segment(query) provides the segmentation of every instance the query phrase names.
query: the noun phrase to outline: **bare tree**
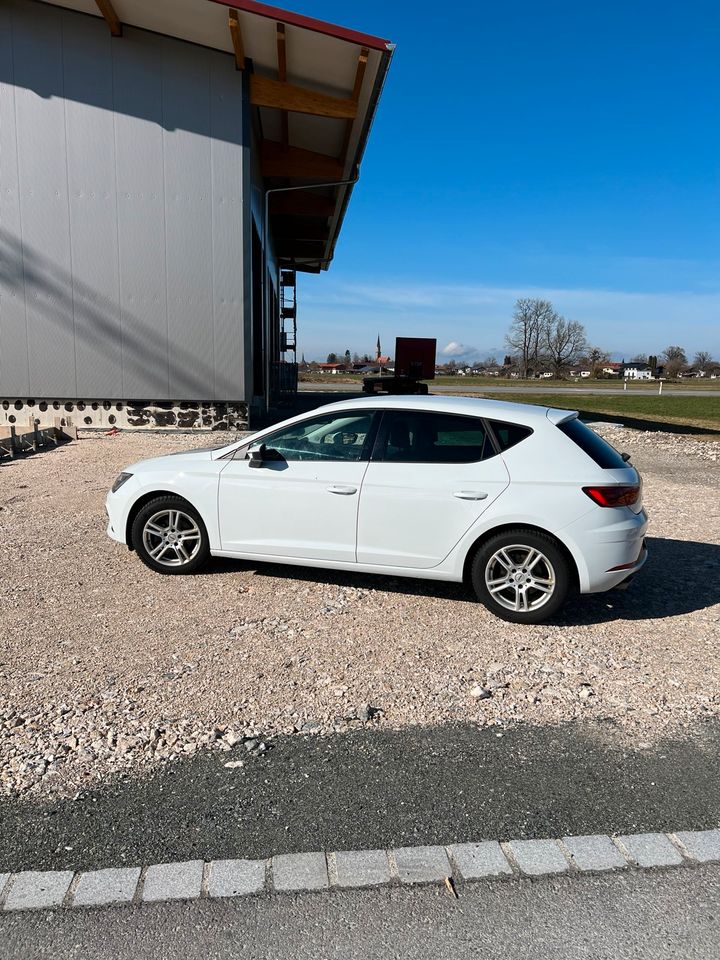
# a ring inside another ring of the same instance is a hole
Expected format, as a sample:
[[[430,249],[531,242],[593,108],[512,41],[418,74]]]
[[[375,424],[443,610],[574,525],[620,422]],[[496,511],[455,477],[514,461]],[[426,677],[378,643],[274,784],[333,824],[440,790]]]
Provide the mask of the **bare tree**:
[[[538,298],[519,298],[516,302],[512,323],[505,342],[517,356],[522,377],[527,378],[529,369],[537,367],[542,351],[547,328],[556,316],[551,303]]]
[[[687,365],[687,359],[685,351],[682,347],[675,345],[675,346],[670,345],[663,352],[663,356],[665,360],[665,371],[666,375],[672,378],[676,377]]]
[[[702,373],[706,372],[706,369],[713,361],[711,353],[707,351],[698,351],[694,357],[694,363]]]
[[[596,346],[591,346],[587,348],[586,357],[587,363],[590,369],[592,377],[597,378],[602,374],[602,368],[610,362],[610,354]]]
[[[574,364],[587,348],[587,342],[585,329],[583,325],[577,321],[569,321],[558,315],[554,315],[553,319],[547,326],[545,332],[545,350],[553,368],[553,375],[557,378],[562,377],[568,365]]]

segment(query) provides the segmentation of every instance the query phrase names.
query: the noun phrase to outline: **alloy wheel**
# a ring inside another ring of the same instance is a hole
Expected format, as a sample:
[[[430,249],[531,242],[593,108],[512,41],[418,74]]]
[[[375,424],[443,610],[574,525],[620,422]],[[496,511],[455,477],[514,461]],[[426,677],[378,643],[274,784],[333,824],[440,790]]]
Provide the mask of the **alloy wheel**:
[[[152,515],[146,522],[143,528],[143,544],[148,554],[155,562],[167,567],[181,567],[191,562],[201,548],[201,531],[193,517],[179,509],[163,509]]]
[[[556,587],[556,573],[550,560],[538,549],[523,544],[513,544],[499,548],[489,559],[485,568],[485,585],[492,598],[505,609],[518,612],[534,611],[544,606],[552,597]]]

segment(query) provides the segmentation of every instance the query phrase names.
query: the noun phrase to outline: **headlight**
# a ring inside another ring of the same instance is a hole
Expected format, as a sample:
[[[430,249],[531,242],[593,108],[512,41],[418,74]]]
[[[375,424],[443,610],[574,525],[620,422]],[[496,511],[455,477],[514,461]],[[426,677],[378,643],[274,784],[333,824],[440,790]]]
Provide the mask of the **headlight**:
[[[132,474],[127,472],[121,472],[116,479],[112,486],[111,491],[113,493],[117,492],[127,480],[131,478]]]

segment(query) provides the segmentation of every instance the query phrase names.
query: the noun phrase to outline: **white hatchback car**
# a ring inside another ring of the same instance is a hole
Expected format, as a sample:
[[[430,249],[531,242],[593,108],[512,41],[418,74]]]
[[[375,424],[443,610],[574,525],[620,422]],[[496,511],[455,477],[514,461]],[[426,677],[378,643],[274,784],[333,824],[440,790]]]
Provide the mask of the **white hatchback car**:
[[[196,450],[139,462],[120,474],[107,498],[108,536],[132,548],[151,569],[166,574],[194,573],[212,555],[390,575],[470,582],[479,599],[500,618],[521,623],[538,623],[556,614],[572,590],[588,593],[608,590],[627,581],[644,563],[647,517],[642,507],[640,476],[622,455],[578,419],[576,412],[490,400],[435,396],[377,397],[333,403],[258,432],[233,444],[212,450]]]

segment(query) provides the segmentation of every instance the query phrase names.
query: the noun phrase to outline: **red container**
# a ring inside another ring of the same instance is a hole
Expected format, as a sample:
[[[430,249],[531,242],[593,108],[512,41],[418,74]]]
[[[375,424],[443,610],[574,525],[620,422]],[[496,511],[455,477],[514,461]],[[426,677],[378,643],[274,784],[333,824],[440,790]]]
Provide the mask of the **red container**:
[[[437,342],[435,338],[396,337],[394,367],[395,377],[406,377],[416,380],[434,379],[435,374],[436,352]]]

